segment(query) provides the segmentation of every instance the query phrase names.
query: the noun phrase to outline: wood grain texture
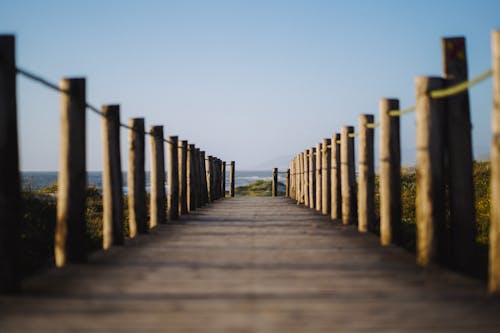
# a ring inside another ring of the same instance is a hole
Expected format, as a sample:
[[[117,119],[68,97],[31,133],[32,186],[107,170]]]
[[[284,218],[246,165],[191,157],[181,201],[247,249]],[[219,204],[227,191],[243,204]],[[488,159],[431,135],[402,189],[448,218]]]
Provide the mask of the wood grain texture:
[[[500,324],[500,300],[486,296],[484,283],[433,266],[426,270],[416,267],[412,254],[394,246],[380,247],[378,238],[371,233],[360,234],[354,225],[335,223],[309,209],[298,207],[290,200],[282,198],[238,198],[215,201],[210,207],[197,210],[180,224],[160,225],[149,233],[127,241],[126,247],[118,247],[91,255],[88,264],[76,264],[53,270],[24,282],[22,296],[0,296],[0,320],[2,332],[292,332],[419,332],[426,331],[471,332],[497,332]]]

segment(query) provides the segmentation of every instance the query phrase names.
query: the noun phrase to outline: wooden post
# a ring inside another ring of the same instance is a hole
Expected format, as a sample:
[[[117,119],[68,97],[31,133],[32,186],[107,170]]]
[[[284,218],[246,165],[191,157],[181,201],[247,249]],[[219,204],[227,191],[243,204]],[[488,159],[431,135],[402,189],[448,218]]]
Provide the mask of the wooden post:
[[[218,169],[219,171],[218,164],[218,159],[217,157],[213,157],[211,162],[212,164],[212,171],[211,175],[212,177],[211,181],[212,185],[213,201],[216,201],[218,198],[218,191],[219,187],[218,182]]]
[[[334,133],[332,136],[332,141],[331,148],[332,146],[331,157],[331,220],[341,219],[342,215],[342,204],[341,181],[341,171],[340,148],[340,133]]]
[[[202,191],[201,172],[200,157],[201,153],[199,148],[195,148],[195,156],[194,154],[195,162],[195,184],[196,204],[196,208],[201,208],[203,204],[202,201]]]
[[[296,177],[295,175],[296,183],[296,202],[298,206],[300,203],[300,194],[301,190],[300,177],[300,172],[299,155],[296,155],[295,159]]]
[[[489,291],[493,293],[500,293],[500,30],[492,32],[492,58],[493,80],[493,102],[492,125],[491,162],[491,192],[489,242]]]
[[[208,187],[206,173],[207,173],[206,166],[206,155],[205,151],[201,151],[200,154],[200,179],[202,194],[202,200],[204,206],[208,203]]]
[[[178,136],[168,136],[168,171],[167,175],[168,179],[167,181],[168,187],[168,219],[172,221],[178,220],[179,216],[179,177],[178,154]]]
[[[186,168],[187,172],[187,211],[190,212],[196,210],[196,194],[195,185],[196,181],[195,172],[195,144],[189,144],[187,151],[187,164]]]
[[[214,199],[213,194],[214,196],[213,189],[213,171],[212,156],[208,156],[205,161],[206,169],[206,178],[207,188],[208,198],[207,196],[208,203],[211,203]]]
[[[187,146],[188,144],[186,140],[179,141],[178,149],[178,153],[179,181],[179,215],[183,215],[187,214]]]
[[[304,173],[303,177],[304,191],[304,203],[306,207],[311,207],[310,195],[309,188],[310,187],[309,180],[309,160],[310,150],[308,149],[302,153],[303,157],[303,165]]]
[[[16,83],[15,40],[14,35],[0,35],[0,155],[2,160],[0,164],[0,259],[0,292],[12,292],[19,289],[19,271],[17,262],[19,226],[21,214],[20,179],[17,124]]]
[[[380,223],[380,239],[381,245],[388,245],[392,243],[400,244],[401,238],[401,170],[400,145],[400,121],[399,117],[391,117],[389,111],[399,109],[399,100],[395,99],[381,99],[379,103],[380,129]]]
[[[445,117],[443,100],[430,98],[429,91],[444,88],[444,79],[436,77],[417,77],[416,82],[416,142],[417,148],[416,171],[417,175],[416,194],[417,251],[417,264],[426,266],[437,257],[439,240],[443,233],[445,226],[443,164]]]
[[[286,188],[285,195],[288,199],[290,196],[290,168],[288,168],[286,172]]]
[[[272,197],[274,197],[278,196],[278,168],[274,168],[273,171],[272,188]]]
[[[222,196],[222,159],[221,161],[218,157],[216,160],[216,185],[217,199],[220,199]]]
[[[230,196],[233,197],[235,196],[235,161],[231,161],[230,166]]]
[[[144,118],[134,118],[129,120],[129,127],[132,128],[129,132],[129,153],[127,181],[128,193],[129,225],[129,229],[130,237],[134,237],[138,233],[146,233],[148,229],[146,202],[145,175],[145,135]]]
[[[316,169],[315,167],[316,175],[316,199],[315,210],[318,212],[322,212],[322,157],[322,144],[318,143],[316,147]]]
[[[303,157],[301,152],[297,156],[297,163],[298,179],[297,177],[298,184],[297,201],[297,205],[299,205],[303,203],[304,197],[304,191],[303,186],[304,186],[303,182],[304,164],[302,163],[302,159]]]
[[[341,128],[341,160],[342,208],[342,220],[343,224],[353,224],[357,222],[356,191],[355,166],[354,157],[354,138],[349,136],[354,133],[354,127],[350,126],[345,126]]]
[[[375,184],[374,167],[374,131],[372,128],[368,128],[367,125],[374,122],[374,115],[364,114],[359,116],[359,158],[358,195],[358,229],[360,232],[373,231],[375,230],[375,215],[374,208],[375,204],[374,200],[375,192],[374,188]]]
[[[153,228],[157,225],[166,223],[166,204],[165,181],[165,169],[164,146],[164,135],[163,126],[153,126],[149,129],[152,134],[151,139],[151,165],[150,180],[151,184],[150,203],[150,217],[149,228]]]
[[[225,198],[226,194],[226,161],[223,161],[222,164],[222,186],[221,184],[222,197]]]
[[[448,178],[451,227],[451,254],[450,259],[452,266],[462,271],[474,272],[475,234],[475,202],[473,178],[473,161],[469,99],[468,89],[459,94],[446,98],[446,125],[447,141],[444,147],[447,151],[447,172]],[[455,38],[442,38],[443,69],[446,86],[452,86],[468,80],[468,73],[465,40],[464,36]]]
[[[213,201],[216,201],[218,198],[218,188],[219,190],[218,181],[218,161],[217,157],[212,157],[211,163],[212,167],[211,172],[211,180],[213,197]]]
[[[58,181],[57,206],[57,221],[55,235],[55,259],[57,267],[64,266],[66,262],[82,262],[86,260],[86,235],[85,206],[87,186],[86,161],[86,94],[85,79],[81,78],[60,80],[60,88],[68,93],[61,93],[61,132],[60,161]]]
[[[123,209],[124,211],[123,194],[123,184],[121,168],[120,143],[120,124],[119,105],[104,105],[102,109],[103,116],[102,120],[103,138],[103,173],[102,177],[103,195],[103,248],[107,249],[114,245],[124,245],[124,230],[123,226],[124,222]]]
[[[313,147],[308,151],[310,151],[308,160],[309,170],[309,175],[308,173],[309,181],[309,186],[308,191],[309,189],[310,207],[311,209],[315,209],[316,201],[316,176],[315,172],[316,166],[316,149],[317,148]]]
[[[322,214],[326,216],[330,214],[331,202],[331,181],[330,177],[331,175],[330,171],[331,167],[330,162],[331,164],[331,139],[325,137],[322,142],[322,158],[321,162],[322,170],[322,183],[321,187],[322,199],[321,210]]]

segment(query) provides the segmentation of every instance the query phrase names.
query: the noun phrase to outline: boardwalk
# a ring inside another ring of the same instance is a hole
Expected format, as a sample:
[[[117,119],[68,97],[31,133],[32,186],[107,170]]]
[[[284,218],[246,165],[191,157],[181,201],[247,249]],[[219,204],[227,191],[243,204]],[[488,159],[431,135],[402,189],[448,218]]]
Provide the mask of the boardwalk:
[[[223,200],[198,211],[180,224],[159,227],[147,235],[128,242],[127,246],[94,255],[88,264],[70,266],[41,275],[26,282],[23,296],[0,296],[0,332],[274,332],[415,331],[498,331],[500,327],[500,301],[487,297],[482,283],[436,268],[423,272],[414,265],[414,256],[396,247],[381,248],[375,235],[360,235],[354,227],[336,224],[283,198],[236,198]]]

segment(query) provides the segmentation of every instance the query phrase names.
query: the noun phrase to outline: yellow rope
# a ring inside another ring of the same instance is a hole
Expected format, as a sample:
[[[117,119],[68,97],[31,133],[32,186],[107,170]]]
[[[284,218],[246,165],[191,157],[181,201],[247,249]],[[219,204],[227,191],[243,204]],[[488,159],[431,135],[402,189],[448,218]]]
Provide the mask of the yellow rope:
[[[380,123],[379,122],[376,122],[372,123],[367,123],[366,126],[365,124],[366,128],[368,128],[372,129],[380,126]]]
[[[411,112],[415,111],[416,107],[415,106],[411,106],[411,107],[405,109],[399,110],[391,110],[389,111],[389,115],[392,117],[397,117]]]
[[[457,94],[462,92],[466,90],[470,87],[486,79],[492,75],[493,71],[490,69],[471,80],[460,83],[451,87],[446,88],[438,90],[431,91],[430,94],[431,98],[437,99],[439,98],[443,98]]]

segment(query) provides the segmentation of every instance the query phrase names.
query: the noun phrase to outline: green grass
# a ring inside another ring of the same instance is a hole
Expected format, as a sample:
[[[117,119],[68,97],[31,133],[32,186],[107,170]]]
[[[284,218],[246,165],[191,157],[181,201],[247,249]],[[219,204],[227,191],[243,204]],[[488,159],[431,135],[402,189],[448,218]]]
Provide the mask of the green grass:
[[[235,195],[240,196],[272,196],[272,180],[258,180],[246,186],[239,186],[235,188]],[[279,181],[278,186],[278,195],[284,195],[284,189],[285,185]]]
[[[20,227],[20,245],[19,258],[21,275],[24,276],[30,275],[39,270],[48,267],[53,266],[54,262],[53,250],[54,246],[54,239],[56,220],[56,199],[57,185],[56,184],[37,190],[27,190],[22,192],[22,217]],[[102,248],[102,216],[103,210],[101,193],[96,187],[92,186],[87,189],[86,212],[86,246],[89,251],[94,251]],[[125,223],[125,233],[128,234],[128,223]],[[127,217],[127,209],[125,209],[125,221]]]

